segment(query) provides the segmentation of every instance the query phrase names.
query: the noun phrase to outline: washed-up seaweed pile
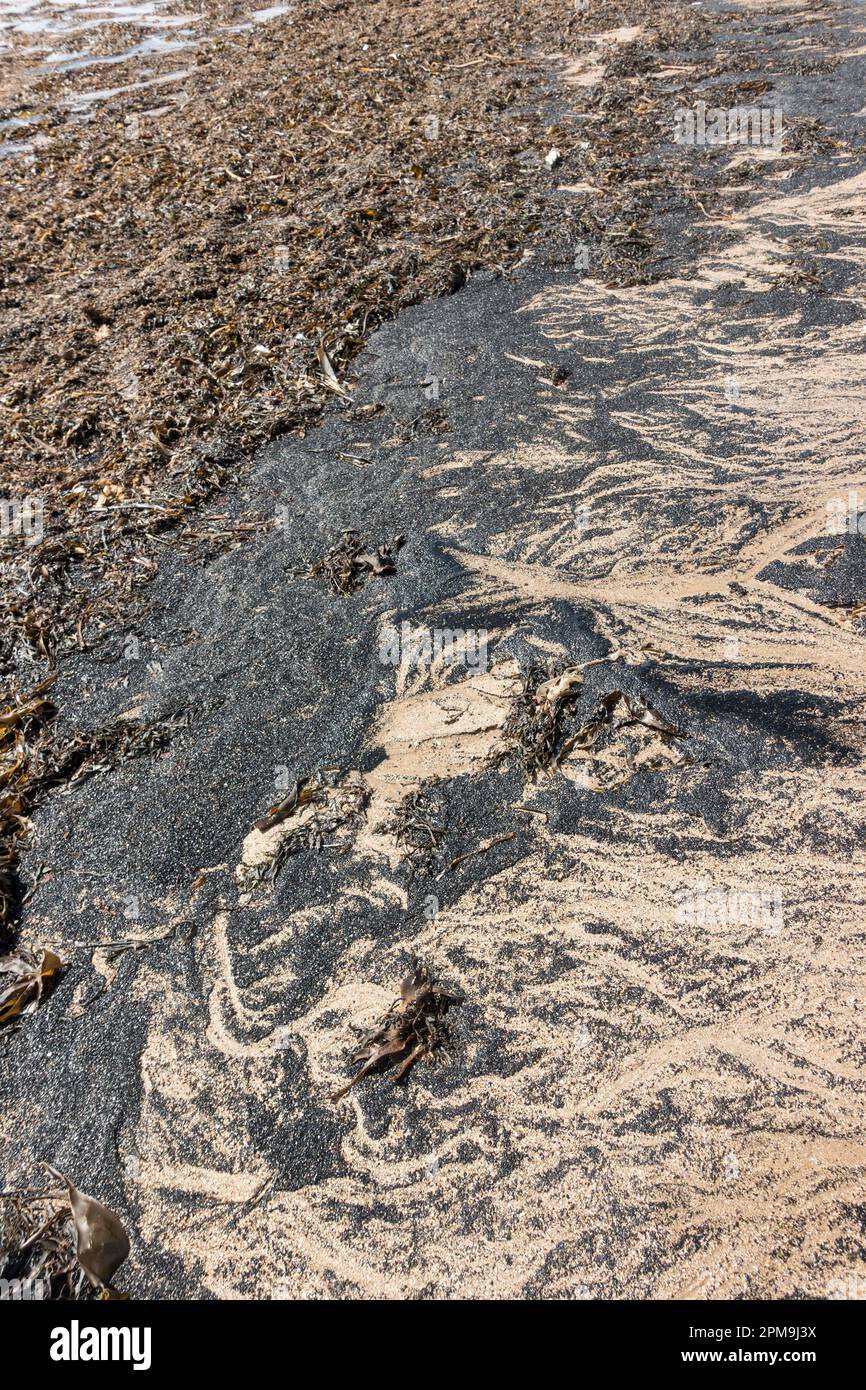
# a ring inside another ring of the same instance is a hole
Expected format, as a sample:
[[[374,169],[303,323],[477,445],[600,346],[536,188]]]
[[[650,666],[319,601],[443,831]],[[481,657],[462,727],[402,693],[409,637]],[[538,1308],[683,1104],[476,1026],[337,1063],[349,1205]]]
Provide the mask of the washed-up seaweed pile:
[[[272,24],[229,33],[235,12],[218,6],[186,60],[189,74],[153,116],[153,92],[136,86],[124,63],[112,68],[115,96],[93,104],[86,122],[72,120],[62,104],[105,83],[100,67],[22,78],[20,101],[8,91],[0,116],[15,120],[26,103],[49,108],[30,156],[0,164],[7,218],[0,261],[4,331],[0,346],[0,430],[3,439],[4,493],[44,500],[45,536],[37,544],[3,546],[0,676],[16,662],[49,657],[61,638],[83,643],[129,603],[131,591],[150,578],[164,547],[237,544],[248,525],[201,506],[230,483],[243,456],[276,433],[304,427],[330,398],[353,410],[351,359],[379,322],[421,297],[457,291],[478,268],[504,269],[540,245],[548,233],[571,241],[588,232],[604,242],[602,266],[640,274],[649,253],[647,193],[639,209],[628,201],[625,176],[656,133],[645,102],[630,100],[649,59],[641,43],[625,45],[602,92],[580,93],[593,121],[550,125],[538,87],[556,53],[565,61],[587,44],[586,34],[613,21],[613,10],[495,0],[469,9],[453,0],[398,6],[336,2],[303,4]],[[548,196],[560,180],[587,174],[598,187],[591,207],[572,199],[569,211]],[[654,43],[683,22],[680,4],[653,9]],[[156,55],[148,70],[169,77],[176,57]]]
[[[633,5],[626,33],[616,6],[490,0],[469,9],[454,0],[421,5],[309,0],[267,25],[251,25],[239,5],[209,5],[195,17],[181,80],[174,53],[150,55],[148,70],[163,96],[137,84],[132,60],[112,66],[112,96],[91,102],[86,120],[75,117],[75,104],[106,85],[100,66],[52,72],[24,63],[0,88],[0,118],[38,120],[10,131],[31,153],[0,163],[7,216],[0,259],[0,409],[5,497],[41,499],[44,534],[0,537],[0,709],[17,710],[69,644],[82,649],[129,614],[168,546],[186,553],[240,544],[263,523],[213,506],[253,448],[282,431],[303,430],[330,400],[354,416],[372,408],[353,393],[352,359],[379,322],[425,296],[457,292],[481,267],[497,272],[552,245],[591,244],[590,273],[612,284],[644,283],[670,272],[670,257],[658,258],[652,209],[712,201],[714,180],[696,176],[693,162],[650,157],[662,138],[669,144],[672,104],[693,100],[713,68],[712,55],[673,91],[656,75],[666,48],[710,39],[710,21],[677,0]],[[16,756],[0,773],[15,795],[0,811],[0,876],[14,874],[13,841],[31,803],[26,761]],[[559,68],[586,56],[604,61],[604,81],[569,89],[568,109],[555,118],[543,95]],[[351,537],[324,576],[347,589],[393,557],[351,551]],[[122,48],[133,32],[108,26],[87,42],[108,54]],[[396,437],[410,437],[420,416],[394,423]],[[550,196],[575,180],[590,193]],[[427,426],[439,428],[441,412],[428,410]],[[812,149],[821,132],[802,132]]]
[[[630,747],[625,747],[622,767],[614,779],[622,783],[639,770],[653,770],[690,763],[681,743],[688,735],[662,715],[640,695],[632,695],[619,688],[608,690],[590,706],[589,717],[578,714],[577,705],[584,688],[586,670],[636,657],[620,650],[607,657],[576,664],[553,661],[530,667],[524,672],[520,689],[515,695],[503,727],[503,741],[493,758],[494,763],[516,761],[529,781],[560,768],[573,755],[593,765],[601,744],[619,740],[621,733],[649,735],[655,746],[645,747],[637,757]],[[645,648],[640,655],[648,657],[650,652]]]
[[[63,1175],[45,1163],[48,1173],[63,1185],[60,1193],[35,1189],[0,1191],[0,1279],[9,1299],[23,1296],[30,1299],[82,1301],[95,1296],[107,1300],[127,1297],[109,1282],[130,1253],[130,1240],[116,1213],[93,1197],[82,1192]]]
[[[65,646],[84,648],[131,609],[168,545],[186,550],[236,544],[262,524],[202,507],[234,479],[239,460],[267,438],[310,422],[330,398],[355,411],[347,370],[354,354],[380,320],[425,295],[455,291],[478,266],[505,266],[534,245],[543,232],[552,176],[544,162],[547,135],[538,102],[526,101],[541,64],[527,56],[528,17],[534,45],[549,53],[556,25],[544,5],[495,0],[468,15],[460,5],[347,4],[341,1],[295,6],[288,22],[230,33],[239,7],[208,6],[181,95],[152,116],[153,91],[135,86],[125,63],[112,67],[113,98],[93,104],[86,123],[71,117],[67,102],[105,83],[102,67],[52,74],[25,63],[4,81],[2,117],[14,120],[33,110],[49,114],[19,133],[39,140],[32,154],[0,164],[6,218],[0,260],[0,415],[4,499],[38,498],[43,510],[43,533],[0,536],[0,906],[8,929],[16,895],[14,846],[43,787],[27,748],[55,711],[37,692]],[[106,28],[89,41],[110,51],[130,38]],[[350,590],[366,561],[346,554],[343,569]],[[166,74],[177,60],[154,55],[150,71]],[[568,14],[562,36],[564,42],[578,20]]]
[[[350,776],[341,780],[336,770],[323,770],[312,777],[301,778],[288,798],[256,824],[256,829],[270,829],[292,816],[297,809],[306,806],[312,811],[302,825],[291,828],[281,840],[271,860],[262,868],[262,878],[275,882],[290,856],[305,850],[321,851],[326,848],[345,848],[344,832],[358,829],[365,816],[370,793],[359,778]]]
[[[331,546],[325,556],[311,566],[311,574],[324,579],[335,593],[345,597],[359,589],[368,575],[392,575],[396,569],[396,556],[404,543],[404,537],[397,536],[391,544],[383,543],[374,549],[366,548],[358,531],[350,530]]]
[[[432,1060],[436,1052],[447,1044],[450,1034],[445,1018],[450,1008],[460,1001],[456,997],[436,985],[425,966],[418,966],[402,982],[400,996],[372,1031],[365,1035],[353,1052],[351,1060],[359,1069],[350,1082],[332,1095],[332,1101],[339,1101],[360,1081],[369,1074],[397,1064],[394,1080],[396,1085],[419,1060]]]
[[[226,518],[192,513],[231,480],[240,457],[279,432],[305,426],[334,395],[352,408],[345,377],[354,353],[381,319],[423,296],[453,291],[479,266],[504,266],[532,247],[542,233],[550,184],[543,116],[524,101],[541,63],[526,56],[528,17],[534,45],[549,52],[554,27],[546,6],[496,1],[466,15],[461,5],[305,4],[274,25],[233,34],[214,27],[196,44],[180,103],[152,117],[153,92],[137,89],[95,106],[88,123],[58,122],[28,161],[7,160],[0,169],[8,215],[0,263],[5,330],[0,353],[0,409],[6,492],[45,501],[45,540],[6,556],[0,664],[10,663],[15,642],[44,656],[61,632],[85,634],[149,574],[165,543],[231,542],[239,532]],[[105,82],[99,68],[39,80],[27,99],[57,100]],[[123,86],[123,65],[113,70],[113,86]]]
[[[444,835],[447,810],[443,790],[436,779],[431,779],[406,795],[390,818],[382,828],[392,834],[412,875],[429,871],[434,861]]]

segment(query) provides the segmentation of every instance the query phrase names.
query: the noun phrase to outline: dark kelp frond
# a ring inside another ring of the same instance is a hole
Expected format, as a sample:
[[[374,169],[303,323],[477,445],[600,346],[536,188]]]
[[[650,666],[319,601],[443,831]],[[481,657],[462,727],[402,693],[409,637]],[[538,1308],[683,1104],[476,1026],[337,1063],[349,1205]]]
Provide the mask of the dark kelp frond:
[[[365,1036],[351,1054],[351,1061],[360,1068],[349,1083],[331,1096],[332,1101],[338,1102],[361,1080],[370,1073],[398,1063],[393,1082],[398,1083],[419,1060],[430,1057],[450,1040],[450,1031],[445,1020],[450,1008],[461,1002],[458,997],[436,986],[425,966],[418,965],[402,982],[400,996],[383,1017],[377,1027]]]
[[[57,955],[47,949],[42,951],[39,958],[24,951],[0,957],[0,1026],[34,1011],[38,1006],[44,993],[54,984],[62,968],[62,963]]]

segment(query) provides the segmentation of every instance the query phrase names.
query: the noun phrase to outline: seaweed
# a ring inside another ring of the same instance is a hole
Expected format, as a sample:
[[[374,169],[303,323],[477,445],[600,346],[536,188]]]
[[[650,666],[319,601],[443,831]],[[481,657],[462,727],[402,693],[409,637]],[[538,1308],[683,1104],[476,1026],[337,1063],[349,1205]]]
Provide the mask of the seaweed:
[[[584,682],[583,672],[590,667],[621,659],[624,653],[616,652],[607,657],[575,665],[558,662],[532,666],[524,673],[520,690],[514,698],[503,728],[503,746],[494,756],[494,762],[517,759],[529,781],[535,779],[539,773],[558,769],[573,750],[587,751],[594,749],[604,731],[617,731],[633,726],[642,726],[657,733],[665,750],[674,750],[665,762],[683,763],[689,760],[673,746],[688,735],[657,712],[642,696],[630,695],[617,687],[599,698],[589,718],[573,729],[569,724]]]
[[[439,778],[430,778],[403,798],[393,814],[382,826],[383,831],[394,834],[396,845],[403,850],[403,861],[409,864],[410,877],[431,871],[446,829],[446,803]]]
[[[396,536],[391,544],[383,543],[374,549],[367,548],[358,531],[351,529],[344,532],[320,560],[311,565],[310,572],[311,576],[324,578],[335,594],[346,597],[358,590],[369,575],[393,575],[396,571],[396,555],[405,543],[404,536]]]
[[[335,1103],[341,1099],[360,1081],[372,1072],[398,1064],[393,1083],[398,1084],[418,1061],[431,1058],[451,1040],[451,1033],[445,1017],[451,1008],[462,1001],[457,996],[438,987],[426,967],[419,965],[403,980],[399,997],[379,1022],[377,1027],[365,1035],[351,1053],[351,1062],[360,1068],[348,1084],[332,1094],[331,1099]]]
[[[262,881],[275,883],[290,857],[305,850],[320,852],[325,849],[344,850],[348,845],[347,833],[356,830],[364,820],[371,793],[361,778],[350,774],[340,779],[339,769],[328,768],[298,779],[288,796],[254,823],[254,828],[264,834],[289,820],[301,810],[311,811],[299,825],[290,828],[280,839],[272,855],[266,863],[248,867],[242,878],[247,885]]]
[[[0,1283],[15,1290],[8,1295],[52,1301],[84,1301],[94,1296],[108,1300],[126,1298],[109,1282],[130,1252],[129,1236],[117,1215],[100,1201],[84,1193],[48,1163],[43,1167],[64,1186],[65,1192],[42,1192],[38,1189],[0,1192],[3,1215],[2,1239],[0,1243]]]
[[[55,953],[44,949],[38,959],[27,951],[0,957],[0,1027],[36,1009],[47,989],[53,986],[62,968],[62,963]]]

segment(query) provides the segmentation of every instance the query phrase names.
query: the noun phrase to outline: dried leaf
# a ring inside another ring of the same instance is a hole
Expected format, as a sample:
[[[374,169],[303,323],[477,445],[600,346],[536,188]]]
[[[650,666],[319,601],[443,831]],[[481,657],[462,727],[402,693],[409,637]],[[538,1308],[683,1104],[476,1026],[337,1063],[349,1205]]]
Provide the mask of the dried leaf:
[[[67,1187],[75,1232],[77,1260],[93,1287],[103,1290],[109,1285],[112,1276],[129,1255],[130,1243],[126,1230],[115,1213],[94,1198],[83,1193],[62,1174],[46,1163],[45,1167]]]
[[[17,955],[11,954],[0,958],[0,1027],[16,1018],[33,1012],[37,1008],[46,984],[53,981],[63,966],[57,954],[45,949],[38,960],[23,954]],[[4,983],[4,977],[12,981]]]
[[[540,685],[535,692],[535,699],[538,704],[544,703],[553,708],[561,701],[581,688],[583,681],[583,666],[571,667],[559,674],[551,677]]]
[[[321,342],[317,346],[317,357],[324,381],[328,388],[336,393],[344,396],[348,394],[346,388],[340,383],[328,354]]]

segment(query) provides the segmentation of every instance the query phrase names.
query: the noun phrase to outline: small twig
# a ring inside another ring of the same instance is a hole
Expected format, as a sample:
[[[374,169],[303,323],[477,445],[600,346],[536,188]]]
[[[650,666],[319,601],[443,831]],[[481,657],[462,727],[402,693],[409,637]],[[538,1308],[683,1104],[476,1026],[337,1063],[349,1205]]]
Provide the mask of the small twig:
[[[54,1193],[36,1189],[7,1189],[0,1191],[0,1198],[12,1198],[29,1201],[40,1200],[55,1200],[66,1199],[65,1192]]]
[[[277,1179],[277,1175],[273,1174],[270,1178],[265,1181],[253,1195],[243,1204],[242,1211],[246,1213],[257,1207],[264,1198],[273,1188]]]
[[[460,864],[473,857],[483,854],[498,845],[516,839],[516,832],[509,832],[493,839],[489,842],[453,859],[437,876],[437,880]]]
[[[52,1215],[40,1226],[38,1230],[20,1245],[18,1254],[23,1253],[40,1240],[53,1225],[57,1217],[57,1213],[52,1213]]]
[[[345,137],[351,137],[354,133],[351,131],[334,127],[321,120],[317,120],[312,123],[321,127],[333,134]]]

